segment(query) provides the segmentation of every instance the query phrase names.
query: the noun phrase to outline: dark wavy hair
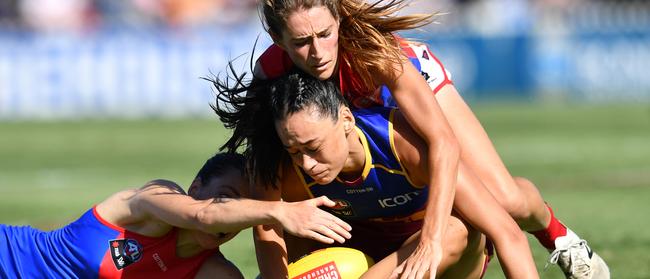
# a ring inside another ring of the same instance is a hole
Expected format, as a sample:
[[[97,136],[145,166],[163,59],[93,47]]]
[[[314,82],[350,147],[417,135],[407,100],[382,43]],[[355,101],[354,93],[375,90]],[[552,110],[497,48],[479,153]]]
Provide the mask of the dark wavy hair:
[[[213,178],[221,177],[226,171],[231,169],[238,170],[243,176],[245,173],[245,158],[241,154],[235,153],[217,153],[206,161],[197,174],[196,177],[201,181],[202,185],[208,185]]]
[[[280,121],[292,114],[308,108],[314,108],[323,117],[329,117],[334,121],[338,120],[338,112],[341,105],[347,105],[346,101],[340,93],[338,87],[331,81],[321,81],[297,69],[279,78],[271,80],[246,79],[246,74],[237,74],[230,63],[229,72],[224,79],[214,78],[208,79],[214,86],[216,93],[216,102],[211,106],[226,128],[232,129],[232,135],[220,149],[229,152],[236,152],[240,149],[246,160],[246,169],[251,183],[255,182],[267,186],[277,187],[280,166],[290,163],[290,159],[279,138],[275,126],[275,122]]]

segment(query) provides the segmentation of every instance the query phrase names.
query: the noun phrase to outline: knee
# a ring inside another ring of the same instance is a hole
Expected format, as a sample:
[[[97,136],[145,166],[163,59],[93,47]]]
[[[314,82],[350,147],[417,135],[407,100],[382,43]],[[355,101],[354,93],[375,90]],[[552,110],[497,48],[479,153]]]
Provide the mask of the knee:
[[[472,241],[473,236],[470,232],[469,225],[468,225],[456,217],[451,215],[449,224],[447,228],[445,238],[444,253],[443,257],[447,257],[452,262],[458,261],[462,256]]]
[[[524,177],[513,177],[513,179],[519,188],[536,188],[536,187],[533,182],[528,179]]]
[[[526,178],[522,177],[513,177],[513,181],[517,186],[517,191],[513,191],[513,193],[506,195],[506,201],[503,202],[507,205],[502,205],[515,220],[528,220],[533,214],[529,202],[529,197],[525,194],[531,191],[531,189],[536,189],[535,185],[531,181]]]
[[[508,214],[516,220],[523,219],[527,218],[530,215],[527,208],[527,201],[525,196],[521,190],[517,187],[513,187],[511,191],[506,192],[502,192],[498,194],[493,194],[498,203],[508,212]]]

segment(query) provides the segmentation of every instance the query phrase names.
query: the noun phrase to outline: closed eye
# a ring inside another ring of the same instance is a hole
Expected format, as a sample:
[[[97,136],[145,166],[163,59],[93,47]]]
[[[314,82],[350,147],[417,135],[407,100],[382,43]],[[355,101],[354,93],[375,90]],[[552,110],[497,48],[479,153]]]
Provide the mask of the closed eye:
[[[294,45],[299,47],[304,46],[308,43],[308,40],[305,39],[305,40],[294,41],[293,43]]]

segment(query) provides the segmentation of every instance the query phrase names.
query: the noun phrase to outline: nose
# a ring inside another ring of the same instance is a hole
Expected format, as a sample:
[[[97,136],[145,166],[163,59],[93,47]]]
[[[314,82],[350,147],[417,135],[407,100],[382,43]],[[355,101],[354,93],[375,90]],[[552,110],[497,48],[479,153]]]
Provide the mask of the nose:
[[[312,43],[310,49],[310,56],[315,59],[318,60],[322,59],[323,57],[323,51],[320,44],[320,38],[318,38],[317,36],[313,38]]]
[[[303,169],[307,171],[311,170],[312,168],[316,166],[317,162],[315,159],[305,154],[302,154],[300,162]]]

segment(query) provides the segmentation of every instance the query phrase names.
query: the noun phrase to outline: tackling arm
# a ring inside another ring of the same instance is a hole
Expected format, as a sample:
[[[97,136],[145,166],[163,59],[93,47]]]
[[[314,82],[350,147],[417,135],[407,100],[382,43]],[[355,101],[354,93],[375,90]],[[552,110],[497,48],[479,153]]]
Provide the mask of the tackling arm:
[[[350,226],[334,216],[318,208],[320,206],[334,206],[334,202],[324,197],[293,203],[282,202],[278,199],[264,201],[241,198],[226,198],[222,197],[205,200],[196,200],[189,196],[183,194],[176,188],[160,183],[146,185],[140,190],[131,201],[132,212],[138,212],[155,218],[173,226],[189,229],[199,230],[210,233],[236,232],[242,229],[256,225],[280,224],[291,233],[301,237],[306,237],[327,243],[332,243],[336,241],[343,242],[345,238],[349,238]]]
[[[417,70],[408,60],[404,59],[401,66],[402,70],[395,81],[385,83],[390,90],[399,107],[402,114],[413,129],[422,139],[427,146],[426,160],[428,172],[426,182],[429,187],[429,193],[425,219],[422,230],[421,247],[426,250],[430,247],[433,251],[430,260],[431,268],[435,269],[440,260],[441,253],[435,251],[442,247],[443,236],[450,216],[456,187],[456,176],[460,151],[459,147],[453,132],[428,85]],[[421,260],[411,258],[408,265],[423,266],[412,261],[420,261]]]

